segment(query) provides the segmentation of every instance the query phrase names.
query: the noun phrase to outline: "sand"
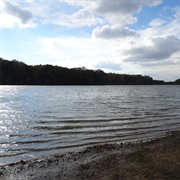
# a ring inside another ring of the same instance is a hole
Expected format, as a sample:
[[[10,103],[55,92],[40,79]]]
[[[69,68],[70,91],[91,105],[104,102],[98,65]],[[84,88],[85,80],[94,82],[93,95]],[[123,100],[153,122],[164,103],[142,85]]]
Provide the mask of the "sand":
[[[160,137],[134,142],[106,144],[88,147],[81,151],[51,156],[48,157],[8,164],[9,165],[0,166],[0,180],[48,180],[86,180],[90,179],[95,180],[119,180],[140,179],[144,180],[147,179],[180,180],[180,130],[168,132]]]

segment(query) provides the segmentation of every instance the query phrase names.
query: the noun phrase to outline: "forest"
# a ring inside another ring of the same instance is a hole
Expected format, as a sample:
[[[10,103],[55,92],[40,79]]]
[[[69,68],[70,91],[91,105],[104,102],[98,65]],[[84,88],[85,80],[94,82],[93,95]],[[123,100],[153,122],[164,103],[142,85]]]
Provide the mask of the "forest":
[[[59,66],[47,65],[28,65],[20,61],[14,60],[11,61],[0,58],[0,85],[142,85],[165,84],[180,84],[180,78],[174,82],[166,82],[157,80],[153,80],[152,77],[139,75],[118,74],[112,73],[106,73],[99,69],[97,70],[89,70],[84,67],[72,68],[71,69]]]

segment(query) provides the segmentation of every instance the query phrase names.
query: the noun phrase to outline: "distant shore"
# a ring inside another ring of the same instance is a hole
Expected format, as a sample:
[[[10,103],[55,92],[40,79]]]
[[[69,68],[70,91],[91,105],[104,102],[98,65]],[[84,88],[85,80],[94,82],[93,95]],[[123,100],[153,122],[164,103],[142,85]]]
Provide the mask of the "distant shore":
[[[105,180],[124,179],[122,180],[131,179],[171,179],[175,180],[180,178],[180,130],[175,131],[171,131],[161,136],[151,139],[142,140],[142,141],[122,143],[105,144],[88,147],[81,151],[51,156],[44,158],[13,163],[6,165],[0,167],[0,180],[17,180],[21,179],[34,180],[34,179],[53,180],[71,180],[98,179]]]
[[[156,80],[151,77],[146,75],[136,74],[132,75],[126,74],[106,73],[100,69],[93,70],[91,69],[86,69],[85,67],[71,68],[49,65],[50,64],[42,65],[28,65],[23,62],[16,60],[11,61],[1,58],[0,59],[1,70],[0,72],[1,74],[0,85],[180,85],[180,79],[173,81],[166,82],[163,80]]]

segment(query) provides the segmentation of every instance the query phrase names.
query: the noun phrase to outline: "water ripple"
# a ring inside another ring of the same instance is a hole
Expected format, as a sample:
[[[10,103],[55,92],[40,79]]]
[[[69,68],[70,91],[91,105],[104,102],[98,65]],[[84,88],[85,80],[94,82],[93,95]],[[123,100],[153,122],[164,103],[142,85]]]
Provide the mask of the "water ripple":
[[[153,137],[167,130],[179,129],[180,125],[180,86],[50,86],[45,87],[35,86],[1,86],[0,91],[0,164],[11,162],[24,159],[29,159],[46,155],[67,152],[91,145],[97,144],[130,140],[135,140],[143,138]]]

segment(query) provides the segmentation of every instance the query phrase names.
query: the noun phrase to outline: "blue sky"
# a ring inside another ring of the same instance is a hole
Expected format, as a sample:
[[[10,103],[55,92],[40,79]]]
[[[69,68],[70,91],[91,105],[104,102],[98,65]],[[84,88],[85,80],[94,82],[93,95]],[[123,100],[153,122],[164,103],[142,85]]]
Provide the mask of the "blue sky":
[[[16,59],[30,65],[41,64],[49,64],[62,66],[71,68],[84,66],[90,69],[101,69],[108,72],[149,75],[156,79],[173,80],[180,78],[180,0],[1,0],[0,8],[1,42],[0,57],[10,60]]]

